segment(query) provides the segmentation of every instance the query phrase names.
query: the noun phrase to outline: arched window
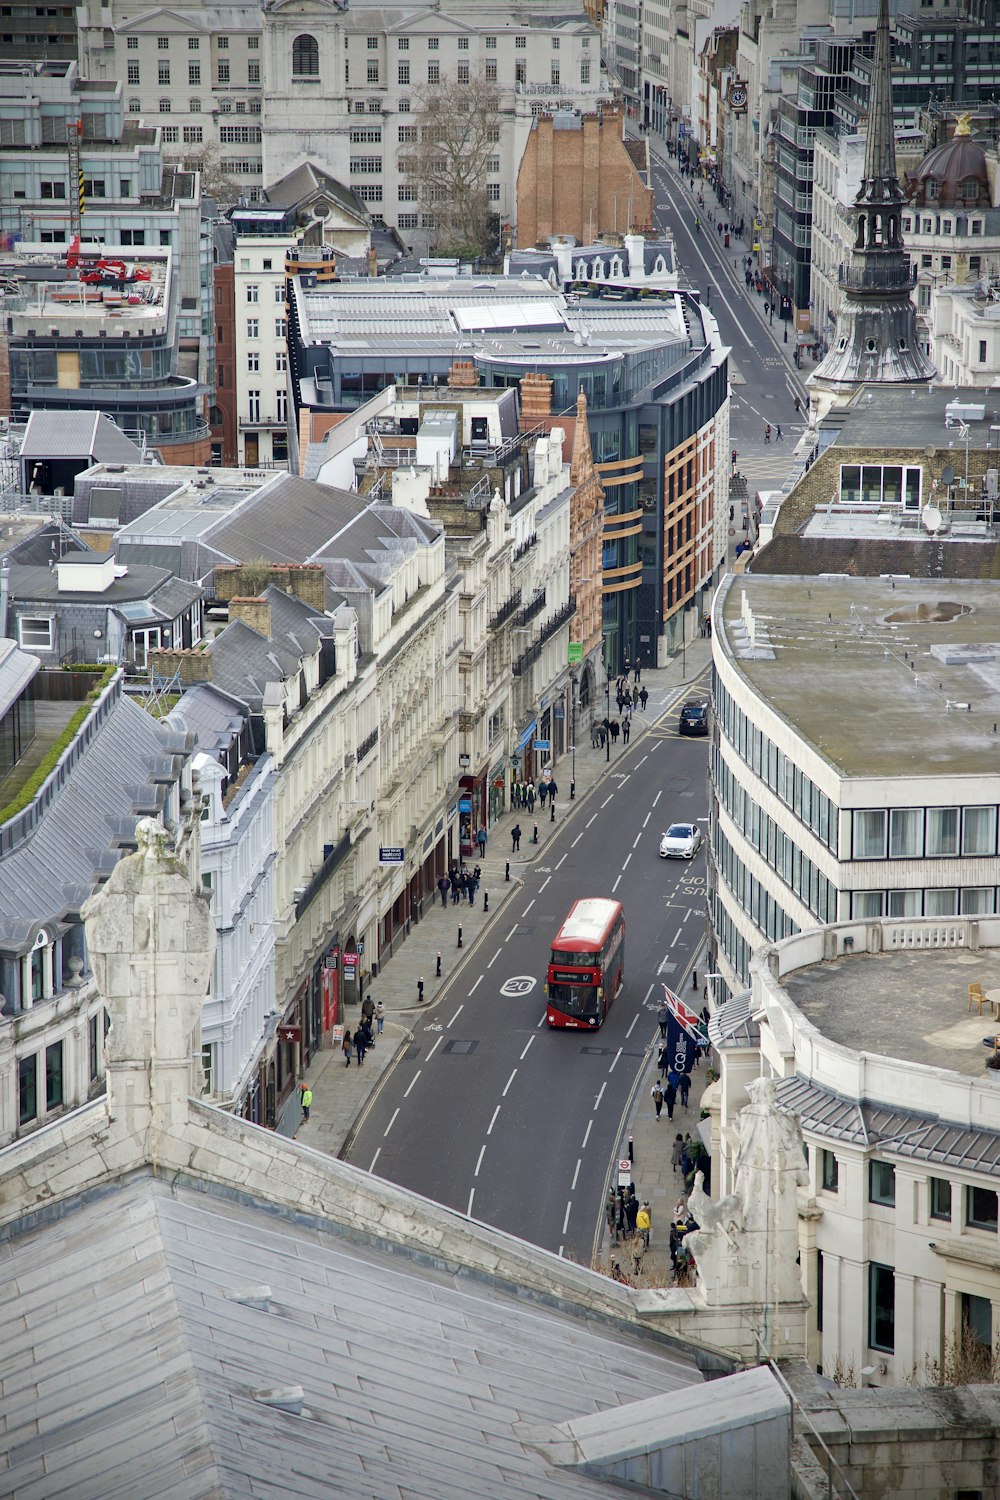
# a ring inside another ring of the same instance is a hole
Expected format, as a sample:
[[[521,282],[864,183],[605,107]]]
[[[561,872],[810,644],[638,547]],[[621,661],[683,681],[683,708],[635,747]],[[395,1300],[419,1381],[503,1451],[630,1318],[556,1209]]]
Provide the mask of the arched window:
[[[128,101],[128,112],[131,114],[137,114],[141,113],[141,100],[137,97],[130,97]]]
[[[979,197],[980,187],[978,179],[974,177],[968,177],[961,182],[960,193],[964,199],[974,201]]]
[[[938,199],[939,195],[939,181],[933,177],[928,177],[925,182],[925,197],[927,201],[934,201]]]
[[[294,39],[292,46],[292,76],[319,76],[319,50],[316,38],[308,34],[301,34]]]

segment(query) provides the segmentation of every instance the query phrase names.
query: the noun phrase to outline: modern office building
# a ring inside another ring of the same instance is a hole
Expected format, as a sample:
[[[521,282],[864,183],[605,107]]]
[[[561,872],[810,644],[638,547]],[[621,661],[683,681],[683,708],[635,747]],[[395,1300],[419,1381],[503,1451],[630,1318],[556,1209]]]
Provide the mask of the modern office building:
[[[290,361],[296,411],[348,412],[389,384],[447,382],[453,360],[471,363],[482,386],[522,385],[526,376],[544,374],[552,383],[545,418],[574,413],[579,393],[585,394],[594,461],[605,493],[603,578],[606,664],[615,672],[626,657],[653,663],[679,647],[685,630],[696,632],[722,568],[727,540],[729,448],[727,355],[710,312],[689,293],[665,290],[659,300],[568,300],[545,280],[526,275],[483,282],[472,279],[381,278],[321,287],[292,283],[289,308]]]
[[[724,580],[713,608],[714,707],[709,896],[715,947],[713,966],[731,992],[746,988],[753,952],[762,945],[838,921],[890,918],[975,919],[1000,913],[999,774],[983,748],[991,743],[1000,708],[993,670],[1000,629],[1000,587],[979,579],[749,575]],[[882,482],[901,477],[896,468],[881,471]]]

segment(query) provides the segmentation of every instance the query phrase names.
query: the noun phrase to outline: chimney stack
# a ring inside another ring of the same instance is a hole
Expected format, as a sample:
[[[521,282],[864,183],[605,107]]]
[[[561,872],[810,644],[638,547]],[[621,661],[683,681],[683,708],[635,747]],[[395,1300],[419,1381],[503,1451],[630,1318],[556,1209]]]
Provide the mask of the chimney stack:
[[[271,638],[271,610],[270,601],[263,597],[235,597],[229,600],[229,616],[230,622],[241,620],[266,639]]]

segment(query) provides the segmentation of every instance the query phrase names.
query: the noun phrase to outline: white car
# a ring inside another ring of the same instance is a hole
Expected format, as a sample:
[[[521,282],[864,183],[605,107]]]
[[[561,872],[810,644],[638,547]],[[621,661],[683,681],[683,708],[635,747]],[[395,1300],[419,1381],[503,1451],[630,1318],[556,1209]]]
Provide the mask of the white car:
[[[674,858],[693,859],[700,849],[702,838],[701,829],[695,824],[678,822],[671,825],[663,835],[659,847],[660,858]]]

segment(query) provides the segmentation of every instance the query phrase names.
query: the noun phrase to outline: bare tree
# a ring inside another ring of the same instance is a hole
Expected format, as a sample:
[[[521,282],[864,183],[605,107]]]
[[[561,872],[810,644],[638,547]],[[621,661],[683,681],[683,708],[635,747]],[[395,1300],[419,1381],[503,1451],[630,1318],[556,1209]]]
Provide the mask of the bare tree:
[[[232,207],[238,202],[242,189],[237,179],[232,177],[224,170],[220,150],[214,143],[207,143],[195,152],[185,151],[182,169],[200,172],[202,197],[212,197],[221,209]]]
[[[402,144],[399,151],[400,172],[416,188],[422,213],[433,217],[432,241],[438,252],[474,256],[489,253],[494,247],[493,210],[488,194],[489,159],[497,154],[500,137],[499,93],[496,83],[479,73],[466,82],[449,75],[415,91],[415,107],[411,113],[413,140]]]

